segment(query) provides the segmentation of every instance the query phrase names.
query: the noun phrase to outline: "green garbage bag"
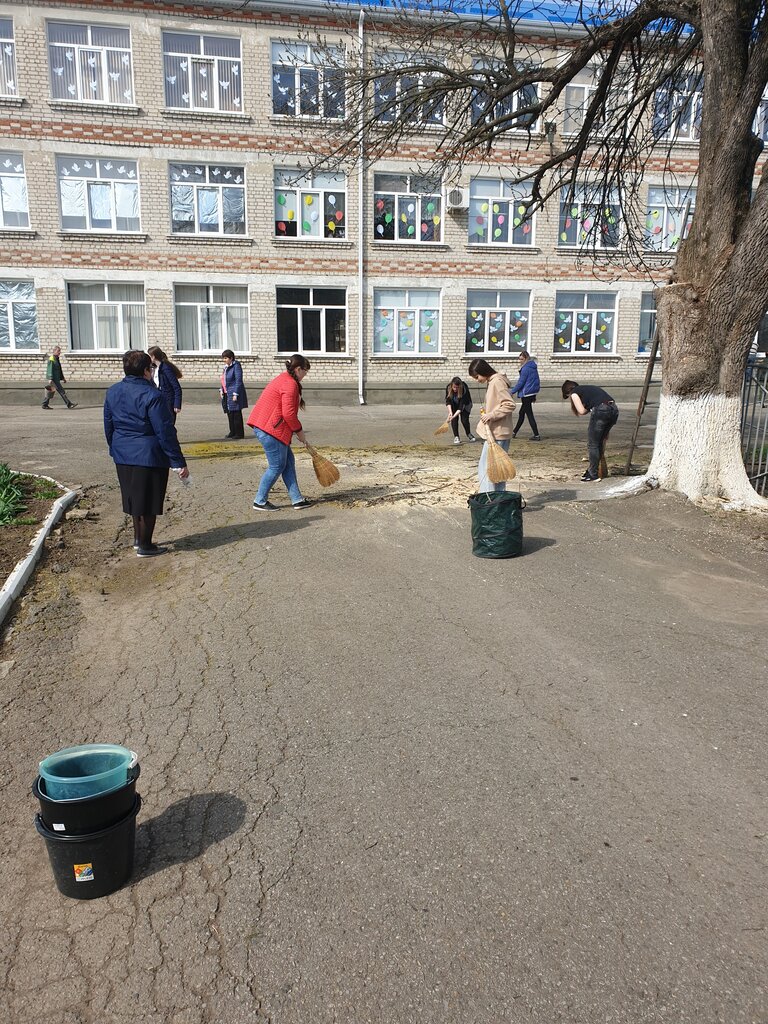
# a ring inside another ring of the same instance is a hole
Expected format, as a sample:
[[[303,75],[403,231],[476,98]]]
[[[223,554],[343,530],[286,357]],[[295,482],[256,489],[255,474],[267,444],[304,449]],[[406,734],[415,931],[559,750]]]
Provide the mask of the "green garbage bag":
[[[525,506],[524,500],[519,492],[494,491],[474,494],[467,499],[471,514],[471,528],[474,556],[488,558],[506,558],[518,556],[522,551],[523,533],[522,511]]]

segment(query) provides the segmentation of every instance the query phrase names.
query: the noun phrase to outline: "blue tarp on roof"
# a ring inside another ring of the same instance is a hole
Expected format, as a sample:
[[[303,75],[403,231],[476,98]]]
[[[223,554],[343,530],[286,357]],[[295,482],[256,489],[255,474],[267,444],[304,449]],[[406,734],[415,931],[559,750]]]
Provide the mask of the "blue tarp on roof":
[[[509,15],[515,21],[556,25],[572,25],[596,23],[608,17],[612,19],[627,13],[636,5],[636,0],[614,0],[608,4],[605,0],[581,3],[576,0],[521,0],[508,3]],[[382,12],[408,9],[425,13],[447,11],[458,16],[491,18],[500,17],[498,0],[332,0],[333,3]],[[327,6],[328,0],[318,0],[319,4]]]

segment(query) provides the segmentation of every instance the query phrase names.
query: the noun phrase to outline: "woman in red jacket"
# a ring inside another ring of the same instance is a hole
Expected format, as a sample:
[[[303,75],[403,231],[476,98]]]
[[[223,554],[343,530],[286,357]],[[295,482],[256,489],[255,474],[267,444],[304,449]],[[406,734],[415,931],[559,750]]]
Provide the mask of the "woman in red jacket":
[[[294,509],[308,508],[314,503],[303,498],[297,482],[294,457],[290,444],[294,432],[300,442],[306,444],[306,440],[301,423],[297,415],[299,408],[304,409],[301,382],[310,368],[310,361],[298,353],[286,360],[286,370],[268,384],[254,406],[247,422],[264,449],[269,464],[261,479],[252,507],[260,511],[273,511],[278,508],[268,500],[269,491],[281,475]]]

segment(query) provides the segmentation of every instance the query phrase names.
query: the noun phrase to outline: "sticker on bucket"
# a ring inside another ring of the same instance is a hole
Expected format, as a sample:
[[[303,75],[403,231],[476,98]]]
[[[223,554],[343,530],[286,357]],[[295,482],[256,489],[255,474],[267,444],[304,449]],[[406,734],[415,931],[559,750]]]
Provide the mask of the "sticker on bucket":
[[[91,862],[86,864],[75,864],[73,867],[76,882],[94,881],[93,867]]]

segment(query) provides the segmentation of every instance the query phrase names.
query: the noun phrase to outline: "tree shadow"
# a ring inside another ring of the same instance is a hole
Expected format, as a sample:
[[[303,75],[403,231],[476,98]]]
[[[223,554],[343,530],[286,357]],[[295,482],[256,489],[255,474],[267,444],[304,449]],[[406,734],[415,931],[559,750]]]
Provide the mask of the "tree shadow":
[[[576,490],[563,488],[550,490],[538,493],[529,498],[526,498],[526,506],[525,511],[532,512],[541,511],[547,507],[547,505],[556,502],[572,501],[576,499],[577,495]]]
[[[194,794],[171,805],[155,817],[138,824],[136,834],[136,868],[132,881],[137,882],[176,864],[188,862],[197,858],[210,846],[220,842],[237,831],[245,820],[246,803],[228,792]]]
[[[265,513],[254,513],[265,517],[257,522],[248,522],[217,527],[186,536],[173,541],[174,550],[180,551],[189,550],[204,550],[230,544],[242,539],[263,539],[293,532],[306,527],[319,520],[319,516],[307,516],[297,512],[291,512],[296,518],[290,521],[272,518],[278,513],[269,513],[269,520]]]

